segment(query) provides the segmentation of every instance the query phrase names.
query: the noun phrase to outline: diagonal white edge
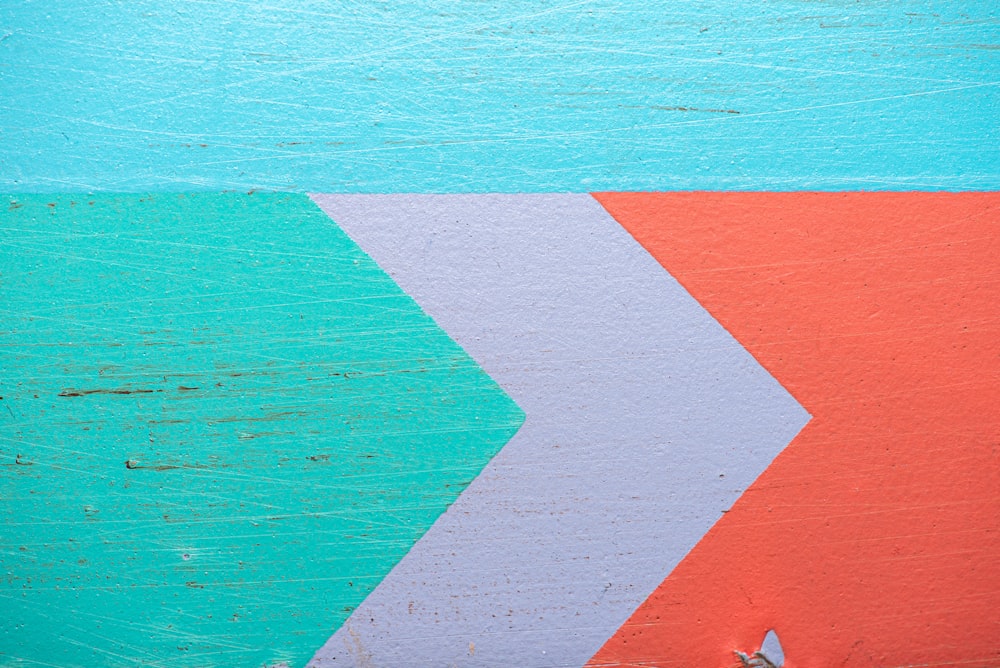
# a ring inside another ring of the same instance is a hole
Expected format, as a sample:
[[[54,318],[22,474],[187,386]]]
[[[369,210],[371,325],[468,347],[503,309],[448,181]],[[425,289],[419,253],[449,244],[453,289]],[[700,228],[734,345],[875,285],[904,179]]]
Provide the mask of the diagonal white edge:
[[[588,194],[550,195],[312,195],[314,201],[396,280],[512,397],[527,414],[524,426],[312,659],[311,667],[476,666],[534,668],[584,665],[809,420],[806,411]]]

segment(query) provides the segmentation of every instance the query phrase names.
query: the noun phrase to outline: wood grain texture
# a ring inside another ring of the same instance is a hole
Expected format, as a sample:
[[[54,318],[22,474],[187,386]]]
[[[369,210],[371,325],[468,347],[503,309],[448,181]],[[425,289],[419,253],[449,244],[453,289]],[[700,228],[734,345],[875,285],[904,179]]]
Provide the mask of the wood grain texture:
[[[4,241],[0,249],[0,524],[0,665],[117,666],[302,666],[519,427],[523,414],[457,345],[304,195],[173,195],[3,198],[0,220]]]
[[[314,192],[580,192],[608,190],[996,189],[1000,184],[998,133],[998,20],[994,2],[910,1],[888,3],[782,0],[765,3],[705,1],[561,0],[456,3],[444,0],[405,3],[286,0],[241,3],[228,0],[62,0],[57,7],[32,0],[6,0],[0,9],[0,190],[21,191],[285,189]]]
[[[643,191],[704,191],[1000,191],[1000,20],[995,2],[806,0],[730,1],[557,0],[369,2],[338,0],[5,0],[0,3],[0,191],[29,194],[0,199],[0,571],[0,666],[18,656],[45,665],[249,665],[283,662],[299,668],[520,425],[521,413],[390,279],[305,200],[303,193],[567,193]],[[680,639],[696,645],[694,667],[759,643],[767,615],[737,617],[733,616]],[[665,226],[700,240],[685,262],[744,232],[700,205],[709,227],[676,216]],[[995,326],[995,259],[973,244],[967,286]],[[793,635],[787,668],[807,660],[824,667],[845,636],[841,626],[812,643]],[[976,514],[970,530],[983,544],[954,559],[995,558],[994,537]],[[679,607],[716,585],[704,563],[686,585]],[[993,580],[966,604],[946,598],[957,621],[1000,591]],[[930,465],[921,472],[966,505],[972,493]],[[959,411],[990,395],[946,388],[942,399]],[[358,461],[326,459],[323,433],[348,444]],[[778,235],[805,230],[775,208],[764,217]],[[897,637],[888,611],[871,629],[874,646]],[[897,317],[918,322],[939,305],[914,299]],[[804,559],[789,571],[814,582],[827,562]],[[898,251],[919,265],[942,252],[932,245]],[[949,635],[922,655],[954,663]],[[913,290],[947,280],[945,269],[913,279]],[[932,525],[912,528],[946,544],[953,534]],[[348,561],[317,554],[346,539]],[[855,219],[858,229],[881,233],[882,217]],[[574,504],[586,522],[600,521],[601,508]],[[783,257],[775,271],[799,272],[801,257]],[[651,665],[670,661],[659,646],[639,659]],[[923,402],[920,388],[906,385],[897,400]],[[844,594],[860,609],[882,594]],[[857,537],[847,531],[836,548],[853,553]],[[863,647],[843,661],[882,660]],[[995,623],[988,611],[957,631]],[[755,549],[768,554],[785,546],[750,540]],[[897,221],[883,231],[906,239],[906,225]],[[336,470],[352,480],[348,488],[328,481]],[[348,516],[321,514],[358,501]],[[626,659],[609,644],[600,660]],[[975,233],[993,243],[996,224]],[[902,627],[919,618],[898,611]]]

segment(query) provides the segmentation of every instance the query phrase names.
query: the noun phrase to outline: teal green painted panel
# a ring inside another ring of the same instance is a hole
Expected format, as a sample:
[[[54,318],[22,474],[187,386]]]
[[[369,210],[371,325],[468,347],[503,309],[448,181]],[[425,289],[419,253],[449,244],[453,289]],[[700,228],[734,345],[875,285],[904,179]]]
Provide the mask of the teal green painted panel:
[[[0,666],[53,666],[302,666],[513,434],[524,419],[520,410],[406,294],[305,196],[299,195],[16,196],[0,200],[0,522]]]

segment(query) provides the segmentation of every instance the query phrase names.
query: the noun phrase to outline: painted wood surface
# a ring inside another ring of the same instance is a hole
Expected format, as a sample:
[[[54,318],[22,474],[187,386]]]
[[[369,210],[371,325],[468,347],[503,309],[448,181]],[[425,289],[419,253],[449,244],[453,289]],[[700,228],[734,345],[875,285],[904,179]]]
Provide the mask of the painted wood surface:
[[[653,665],[724,665],[730,647],[753,647],[769,628],[777,628],[791,666],[995,666],[1000,664],[1000,532],[1000,410],[1000,324],[996,270],[1000,251],[1000,194],[864,193],[605,194],[597,198],[812,413],[809,424],[588,666]]]
[[[417,544],[316,656],[316,666],[365,665],[583,665],[809,420],[807,412],[588,194],[561,195],[313,196],[526,411],[526,423],[463,496]]]
[[[998,149],[998,19],[994,2],[914,1],[879,3],[842,0],[741,3],[729,0],[646,2],[631,0],[518,0],[465,3],[431,0],[408,3],[313,0],[131,0],[6,1],[0,5],[0,189],[11,191],[170,191],[266,188],[318,192],[580,192],[610,190],[996,189],[1000,181]]]
[[[522,412],[454,342],[304,195],[28,196],[4,203],[3,294],[2,493],[0,512],[4,535],[0,660],[5,665],[112,666],[259,666],[264,663],[302,666],[521,425]]]
[[[997,267],[1000,19],[992,3],[535,1],[501,3],[181,0],[117,2],[11,0],[0,5],[0,192],[0,296],[0,666],[574,667],[619,666],[1000,666],[1000,501],[996,459],[1000,373]]]

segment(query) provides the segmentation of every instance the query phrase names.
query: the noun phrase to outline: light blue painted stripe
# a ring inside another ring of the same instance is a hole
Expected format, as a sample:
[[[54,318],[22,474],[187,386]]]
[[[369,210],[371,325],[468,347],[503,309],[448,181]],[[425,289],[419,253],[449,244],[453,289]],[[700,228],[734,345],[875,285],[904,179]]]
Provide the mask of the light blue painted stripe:
[[[588,195],[315,196],[315,201],[507,391],[527,414],[524,426],[317,654],[313,666],[515,666],[527,668],[582,665],[614,632],[809,419],[792,397]]]
[[[792,2],[566,0],[463,4],[439,0],[359,5],[342,1],[276,0],[260,3],[207,0],[67,0],[57,3],[9,0],[0,9],[0,188],[21,191],[282,189],[335,192],[508,192],[709,189],[801,190],[886,189],[995,189],[999,187],[1000,30],[996,2]]]

